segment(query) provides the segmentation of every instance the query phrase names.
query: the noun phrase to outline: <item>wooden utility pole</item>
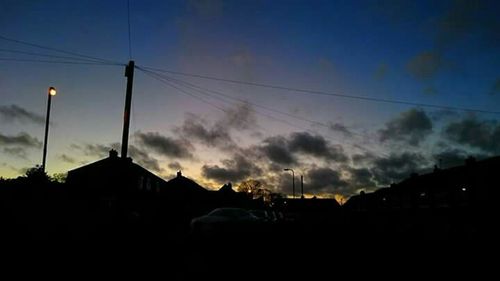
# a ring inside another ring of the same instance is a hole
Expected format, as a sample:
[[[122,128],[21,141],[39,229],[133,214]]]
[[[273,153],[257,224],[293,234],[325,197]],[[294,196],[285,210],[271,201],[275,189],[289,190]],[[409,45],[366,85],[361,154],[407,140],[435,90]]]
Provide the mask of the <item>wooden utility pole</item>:
[[[125,69],[125,75],[127,78],[126,96],[124,112],[124,116],[123,131],[121,149],[121,157],[125,159],[127,156],[128,148],[129,128],[130,122],[131,106],[132,92],[133,84],[133,80],[135,65],[134,61],[131,60]]]

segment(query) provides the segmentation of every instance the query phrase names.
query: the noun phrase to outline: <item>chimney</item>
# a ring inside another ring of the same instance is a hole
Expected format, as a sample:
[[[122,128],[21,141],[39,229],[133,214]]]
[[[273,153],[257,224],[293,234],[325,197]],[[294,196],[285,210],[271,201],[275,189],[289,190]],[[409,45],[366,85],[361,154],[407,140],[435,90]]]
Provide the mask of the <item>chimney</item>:
[[[118,152],[116,150],[112,149],[109,151],[109,158],[114,159],[118,158]]]
[[[179,171],[177,173],[177,178],[178,178],[182,177],[182,173],[183,172]]]

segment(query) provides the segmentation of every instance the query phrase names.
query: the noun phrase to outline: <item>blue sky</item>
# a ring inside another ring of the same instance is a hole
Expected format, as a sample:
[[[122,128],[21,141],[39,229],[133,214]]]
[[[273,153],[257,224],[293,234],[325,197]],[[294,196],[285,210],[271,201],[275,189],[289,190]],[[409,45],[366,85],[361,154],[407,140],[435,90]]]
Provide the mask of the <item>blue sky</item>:
[[[238,80],[350,95],[498,111],[500,90],[499,21],[496,16],[500,5],[495,1],[406,1],[390,0],[368,1],[130,1],[131,53],[137,65]],[[227,181],[239,182],[253,177],[267,183],[269,187],[284,192],[288,175],[281,173],[279,167],[290,166],[302,172],[310,185],[310,194],[351,194],[363,189],[372,189],[400,179],[411,170],[424,170],[435,163],[437,155],[460,156],[474,155],[484,157],[496,155],[500,150],[488,140],[500,137],[497,114],[467,113],[304,94],[169,74],[169,76],[249,102],[245,104],[229,100],[223,101],[180,86],[188,93],[201,95],[202,101],[172,88],[136,69],[131,130],[131,140],[136,149],[134,159],[167,179],[178,169],[207,186],[216,187]],[[1,123],[0,130],[0,176],[12,177],[40,162],[43,124],[21,114],[19,107],[36,116],[45,115],[47,87],[54,86],[60,91],[53,101],[48,164],[49,173],[63,172],[104,156],[105,151],[120,141],[125,87],[122,66],[52,64],[2,60],[0,64]],[[125,63],[129,60],[127,12],[127,1],[1,1],[0,36]],[[0,58],[58,60],[11,52],[18,51],[65,55],[0,39]],[[408,167],[383,166],[405,160]],[[268,111],[254,105],[263,105],[275,111]],[[356,162],[364,154],[366,163]],[[279,144],[284,151],[274,154]],[[31,142],[19,142],[31,136]]]

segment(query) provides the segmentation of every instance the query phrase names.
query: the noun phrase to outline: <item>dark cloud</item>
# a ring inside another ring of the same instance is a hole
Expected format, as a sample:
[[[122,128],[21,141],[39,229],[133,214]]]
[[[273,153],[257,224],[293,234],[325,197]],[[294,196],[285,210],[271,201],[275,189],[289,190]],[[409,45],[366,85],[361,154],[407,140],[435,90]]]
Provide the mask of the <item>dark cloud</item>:
[[[301,132],[299,133],[292,133],[288,141],[288,146],[290,151],[294,152],[298,152],[310,155],[319,158],[323,158],[329,161],[346,162],[348,159],[343,150],[341,146],[333,146],[328,143],[322,136],[318,135],[312,135],[306,132]]]
[[[220,183],[228,182],[229,181],[233,182],[237,182],[245,179],[249,177],[257,177],[262,174],[262,170],[250,160],[244,156],[239,154],[235,154],[232,159],[228,159],[221,161],[223,165],[222,166],[216,165],[211,166],[209,165],[204,165],[202,168],[202,175],[207,178],[214,180]]]
[[[236,106],[238,107],[226,109],[223,116],[212,125],[208,124],[204,119],[194,114],[187,114],[182,127],[176,128],[176,132],[187,139],[200,142],[204,145],[211,147],[216,147],[225,150],[238,147],[231,136],[231,130],[241,131],[246,130],[253,130],[257,128],[257,120],[253,109],[249,104],[243,103]]]
[[[314,168],[308,171],[304,179],[304,188],[306,193],[329,193],[342,192],[349,185],[345,180],[341,179],[340,173],[330,168]]]
[[[463,145],[467,145],[473,148],[477,148],[489,153],[497,154],[500,153],[500,123],[495,120],[480,120],[473,116],[468,116],[457,122],[452,122],[446,125],[443,131],[445,137],[454,142]]]
[[[282,136],[276,136],[274,137],[269,137],[263,141],[263,145],[259,148],[262,153],[270,160],[278,164],[289,165],[297,163],[297,160],[288,148],[288,144],[286,138]]]
[[[491,94],[493,95],[500,94],[500,77],[495,80],[491,89]]]
[[[183,170],[183,166],[178,162],[171,162],[173,163],[169,163],[168,166],[170,169],[178,171]]]
[[[4,148],[3,149],[4,153],[8,154],[21,159],[27,159],[27,153],[25,148],[21,147],[6,147]]]
[[[15,136],[12,136],[4,135],[0,133],[0,145],[11,146],[15,146],[27,148],[32,147],[36,148],[40,148],[42,146],[42,142],[40,141],[36,138],[31,136],[28,133],[22,132]]]
[[[329,123],[328,126],[331,130],[335,132],[339,132],[343,134],[347,137],[352,137],[353,135],[353,134],[345,125],[338,123]]]
[[[143,133],[139,131],[134,134],[140,144],[151,150],[156,152],[163,156],[178,158],[183,158],[188,159],[193,157],[192,152],[194,148],[189,141],[182,139],[173,139],[173,138],[164,136],[156,132]]]
[[[351,157],[354,165],[365,165],[373,162],[376,158],[376,156],[371,153],[365,153],[363,154],[356,154]]]
[[[222,126],[238,130],[243,130],[256,129],[257,123],[255,112],[253,108],[250,104],[246,103],[240,103],[234,108],[226,109],[224,117],[216,123]]]
[[[97,157],[101,158],[106,157],[111,149],[114,149],[115,146],[119,146],[118,142],[115,144],[110,145],[94,144],[82,144],[84,145],[71,144],[70,148],[82,151],[84,155],[93,157]]]
[[[163,170],[160,166],[158,160],[152,157],[145,151],[140,149],[135,146],[131,145],[129,145],[129,147],[128,152],[131,158],[139,164],[143,166],[144,168],[158,172],[162,172]]]
[[[405,152],[400,154],[392,154],[388,157],[384,158],[378,158],[373,161],[371,171],[374,176],[374,180],[380,185],[388,185],[392,183],[398,182],[408,177],[413,173],[418,173],[425,167],[428,165],[427,161],[421,154]]]
[[[74,164],[77,163],[77,160],[74,158],[65,154],[62,154],[57,157],[62,161],[70,164]]]
[[[411,58],[407,64],[407,70],[414,78],[418,80],[425,81],[434,78],[437,74],[440,71],[444,68],[445,64],[443,59],[440,53],[436,52],[427,51],[418,54]]]
[[[0,119],[11,122],[12,121],[19,121],[25,123],[29,122],[42,125],[45,124],[45,118],[37,113],[31,112],[23,108],[13,104],[9,106],[0,106]]]
[[[438,47],[442,48],[450,46],[458,41],[470,38],[474,38],[474,45],[482,44],[491,45],[498,45],[498,33],[500,29],[500,22],[497,11],[498,9],[494,1],[457,0],[451,2],[452,4],[449,9],[437,22],[437,30],[436,40]]]
[[[446,168],[456,166],[462,165],[464,164],[464,160],[468,157],[468,154],[463,150],[458,149],[454,148],[456,149],[448,149],[438,153],[433,156],[433,159],[438,166],[442,168]]]
[[[312,135],[306,132],[296,132],[287,137],[281,136],[277,136],[269,137],[263,140],[261,145],[256,148],[262,155],[276,164],[285,165],[292,165],[298,163],[297,155],[309,156],[326,161],[345,162],[349,159],[340,145],[332,145],[320,135]]]
[[[359,189],[372,189],[376,187],[376,183],[374,182],[373,177],[374,177],[371,171],[367,168],[357,168],[347,167],[346,169],[349,173],[350,174],[349,185],[351,188],[353,192]]]
[[[198,141],[207,146],[212,147],[218,147],[223,148],[232,147],[235,145],[230,135],[228,128],[222,125],[217,124],[212,127],[208,126],[203,119],[195,115],[189,114],[184,121],[183,125],[179,128],[177,130],[183,137],[194,141]]]
[[[120,151],[121,147],[120,143],[113,143],[108,145],[96,144],[86,144],[82,145],[72,144],[71,148],[81,151],[87,156],[95,157],[99,158],[103,158],[108,156],[111,149],[118,151]],[[133,145],[129,145],[128,150],[128,155],[136,162],[145,168],[151,170],[159,172],[163,171],[159,164],[158,160],[152,157],[145,151]],[[61,160],[71,163],[70,161],[74,161],[73,164],[77,161],[73,158],[63,154],[60,157]],[[66,159],[62,158],[64,155]]]
[[[432,132],[433,125],[431,120],[423,110],[412,109],[402,113],[396,118],[386,123],[384,129],[379,130],[380,136],[380,140],[383,142],[388,140],[397,141],[403,141],[413,146],[418,146],[421,141]]]
[[[431,118],[433,122],[441,121],[446,119],[455,118],[459,117],[460,115],[461,114],[456,111],[454,111],[443,109],[444,110],[439,110],[433,111],[428,114],[430,118]]]
[[[380,81],[384,79],[387,75],[389,68],[389,67],[386,63],[382,63],[378,65],[374,73],[374,77],[375,79]]]

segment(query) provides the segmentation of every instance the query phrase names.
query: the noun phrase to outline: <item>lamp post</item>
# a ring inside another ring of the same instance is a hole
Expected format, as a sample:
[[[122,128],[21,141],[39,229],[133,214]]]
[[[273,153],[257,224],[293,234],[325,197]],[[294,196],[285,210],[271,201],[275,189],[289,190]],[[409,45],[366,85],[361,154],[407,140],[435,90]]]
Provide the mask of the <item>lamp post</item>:
[[[55,88],[53,87],[49,87],[48,92],[48,96],[47,111],[45,129],[44,145],[43,152],[42,167],[42,171],[45,172],[46,163],[47,145],[48,140],[49,122],[50,116],[51,100],[52,96],[55,96],[57,92]]]
[[[284,171],[291,171],[292,173],[292,198],[295,198],[295,185],[294,174],[294,170],[290,168],[285,168]]]

